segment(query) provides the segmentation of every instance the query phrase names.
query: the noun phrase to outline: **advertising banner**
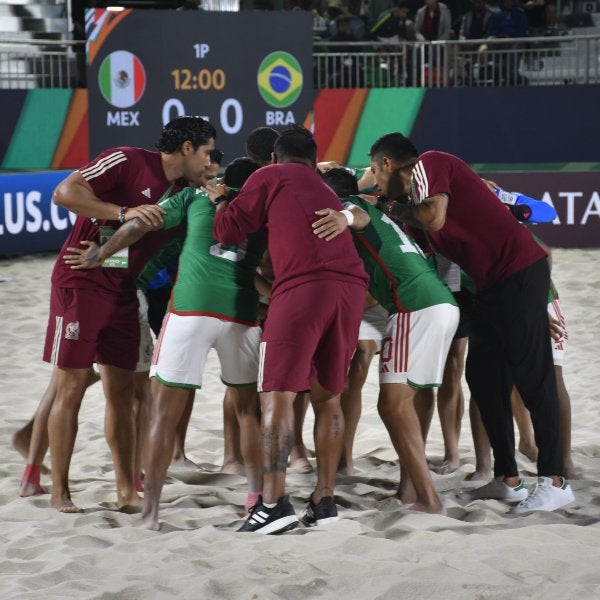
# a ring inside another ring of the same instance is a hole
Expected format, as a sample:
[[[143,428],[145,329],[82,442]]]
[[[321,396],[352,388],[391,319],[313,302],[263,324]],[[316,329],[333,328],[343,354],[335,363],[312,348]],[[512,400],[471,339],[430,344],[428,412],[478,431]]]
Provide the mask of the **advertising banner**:
[[[0,192],[2,196],[2,204],[0,214],[0,256],[56,250],[60,248],[75,220],[75,215],[52,203],[52,193],[57,184],[69,175],[70,171],[53,171],[55,172],[0,175]]]
[[[200,11],[167,11],[129,10],[114,12],[103,9],[89,9],[86,14],[90,139],[90,150],[92,157],[107,148],[126,145],[153,148],[162,126],[177,116],[196,115],[207,118],[217,129],[216,147],[224,151],[226,163],[243,154],[245,138],[251,130],[259,126],[282,127],[296,123],[302,124],[311,110],[313,101],[312,68],[312,16],[306,11],[221,13]]]
[[[480,174],[483,178],[491,179],[507,191],[518,192],[546,202],[554,207],[558,216],[553,223],[533,225],[528,226],[546,243],[552,247],[600,248],[600,175],[596,172],[538,172],[532,173],[486,172]]]

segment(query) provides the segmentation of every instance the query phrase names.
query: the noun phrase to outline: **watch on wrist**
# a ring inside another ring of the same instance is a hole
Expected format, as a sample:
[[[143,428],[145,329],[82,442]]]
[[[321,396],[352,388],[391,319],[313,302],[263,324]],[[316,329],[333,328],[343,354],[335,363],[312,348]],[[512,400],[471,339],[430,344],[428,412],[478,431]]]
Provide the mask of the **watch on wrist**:
[[[124,224],[126,221],[126,214],[128,210],[128,207],[121,207],[119,212],[119,216],[118,217],[119,223]]]

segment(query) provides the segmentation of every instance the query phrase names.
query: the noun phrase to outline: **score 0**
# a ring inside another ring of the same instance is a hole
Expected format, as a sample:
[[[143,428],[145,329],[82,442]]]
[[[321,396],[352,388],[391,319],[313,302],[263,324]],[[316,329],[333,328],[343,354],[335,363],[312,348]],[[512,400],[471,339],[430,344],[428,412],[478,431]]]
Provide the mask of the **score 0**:
[[[228,134],[237,134],[242,128],[244,119],[242,105],[236,98],[228,98],[222,103],[219,113],[219,119],[222,130]],[[162,111],[162,118],[163,126],[174,118],[180,117],[188,114],[182,102],[178,99],[174,98],[170,98],[165,101]],[[210,121],[208,116],[201,117]]]

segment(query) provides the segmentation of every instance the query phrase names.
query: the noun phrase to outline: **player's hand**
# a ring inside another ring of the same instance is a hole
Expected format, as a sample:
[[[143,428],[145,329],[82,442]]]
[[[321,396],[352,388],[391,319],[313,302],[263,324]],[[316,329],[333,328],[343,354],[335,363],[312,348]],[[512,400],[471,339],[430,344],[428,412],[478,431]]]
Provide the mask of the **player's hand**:
[[[216,183],[211,181],[201,188],[209,197],[210,201],[214,204],[216,199],[222,196],[227,196],[230,190],[229,190],[228,186],[222,183]]]
[[[333,161],[324,161],[326,162],[321,162],[317,163],[317,169],[322,173],[324,173],[332,169],[339,168],[340,168],[340,166],[337,162]]]
[[[491,191],[495,193],[497,189],[498,190],[501,189],[499,185],[495,182],[487,179],[482,179],[482,180],[490,190]]]
[[[99,256],[99,246],[95,242],[85,240],[80,242],[80,244],[86,246],[85,248],[79,248],[67,247],[67,252],[63,257],[65,264],[69,265],[71,269],[78,270],[87,270],[99,267],[102,262]]]
[[[357,196],[372,205],[376,205],[378,200],[377,196],[362,193]]]
[[[148,205],[142,205],[130,208],[129,208],[125,214],[125,222],[129,221],[135,218],[139,218],[143,223],[145,225],[155,230],[160,229],[164,226],[163,215],[166,214],[166,210],[160,206],[155,204],[150,204]]]
[[[315,211],[315,214],[323,217],[312,224],[313,232],[320,238],[329,241],[341,234],[348,226],[348,220],[345,215],[332,209],[328,208]]]
[[[550,335],[554,342],[560,342],[564,337],[564,331],[563,327],[559,321],[549,314],[548,315],[549,324],[550,330]]]

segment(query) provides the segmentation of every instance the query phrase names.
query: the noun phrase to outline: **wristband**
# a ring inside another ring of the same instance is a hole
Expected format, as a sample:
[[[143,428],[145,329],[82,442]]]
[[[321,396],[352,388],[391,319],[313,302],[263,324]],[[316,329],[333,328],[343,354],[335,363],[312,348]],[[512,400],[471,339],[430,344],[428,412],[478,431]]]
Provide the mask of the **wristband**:
[[[354,222],[354,215],[352,211],[347,209],[345,209],[340,212],[346,217],[348,224],[348,226],[352,226]]]
[[[121,207],[119,212],[119,216],[118,217],[119,223],[124,224],[126,221],[126,214],[128,210],[128,207]]]
[[[221,195],[219,196],[213,200],[213,202],[215,206],[221,203],[221,202],[228,201],[228,197],[225,195]]]

